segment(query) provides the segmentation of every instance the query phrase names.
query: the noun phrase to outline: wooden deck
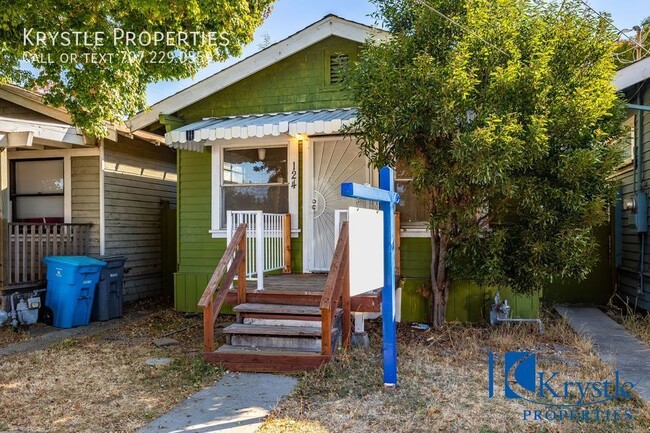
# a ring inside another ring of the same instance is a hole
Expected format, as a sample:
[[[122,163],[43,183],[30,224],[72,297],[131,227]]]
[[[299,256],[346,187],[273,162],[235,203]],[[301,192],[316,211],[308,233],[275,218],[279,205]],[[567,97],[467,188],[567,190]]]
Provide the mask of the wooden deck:
[[[264,277],[264,290],[258,292],[255,288],[255,283],[247,283],[247,292],[248,302],[257,303],[270,303],[314,306],[319,305],[327,277],[327,273],[316,273],[312,274],[293,274],[271,275]],[[353,312],[380,312],[381,302],[381,290],[378,290],[357,296],[351,298]],[[225,301],[230,304],[236,304],[236,290],[231,289]]]
[[[327,277],[327,273],[318,273],[316,274],[293,274],[271,275],[264,277],[264,290],[272,291],[293,292],[322,292],[324,288]],[[250,283],[249,287],[254,287],[254,285]]]

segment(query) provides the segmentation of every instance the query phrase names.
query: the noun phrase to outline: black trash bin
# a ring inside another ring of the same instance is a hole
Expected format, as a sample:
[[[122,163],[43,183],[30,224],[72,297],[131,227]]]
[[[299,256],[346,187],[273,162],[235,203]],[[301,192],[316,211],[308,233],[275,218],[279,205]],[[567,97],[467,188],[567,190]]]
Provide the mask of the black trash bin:
[[[119,256],[101,257],[101,260],[108,264],[102,270],[99,281],[96,288],[92,310],[91,321],[105,321],[122,316],[123,296],[123,287],[124,265],[127,257]]]

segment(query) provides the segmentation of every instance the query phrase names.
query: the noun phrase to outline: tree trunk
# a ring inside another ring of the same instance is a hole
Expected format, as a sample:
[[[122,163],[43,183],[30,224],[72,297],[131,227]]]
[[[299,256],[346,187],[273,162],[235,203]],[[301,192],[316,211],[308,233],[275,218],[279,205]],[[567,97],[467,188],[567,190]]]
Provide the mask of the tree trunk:
[[[431,233],[431,247],[432,251],[431,266],[431,284],[432,300],[431,323],[436,330],[440,328],[445,324],[448,296],[448,292],[447,269],[445,265],[445,256],[448,250],[449,242],[448,231],[437,228],[432,228]]]

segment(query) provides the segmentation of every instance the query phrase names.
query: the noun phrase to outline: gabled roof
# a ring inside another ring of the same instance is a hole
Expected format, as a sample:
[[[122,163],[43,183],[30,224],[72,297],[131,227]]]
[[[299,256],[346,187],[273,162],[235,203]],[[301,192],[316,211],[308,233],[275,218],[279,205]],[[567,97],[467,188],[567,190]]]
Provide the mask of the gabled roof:
[[[176,129],[165,134],[166,144],[170,147],[202,152],[207,142],[217,140],[244,139],[251,137],[279,136],[281,134],[287,134],[294,136],[301,134],[313,135],[318,134],[330,134],[340,132],[344,126],[349,126],[356,120],[357,110],[352,108],[339,109],[316,110],[254,115],[234,116],[219,118],[208,118]]]
[[[12,84],[7,84],[0,86],[0,98],[21,106],[33,111],[67,124],[72,125],[72,121],[70,116],[66,110],[46,105],[43,100],[42,95]]]
[[[62,123],[75,130],[77,135],[83,136],[83,132],[74,125],[71,117],[67,110],[63,108],[50,106],[45,103],[42,95],[12,84],[0,85],[0,98],[34,111]],[[106,124],[109,134],[107,138],[113,141],[117,141],[117,133],[131,138],[134,136],[146,141],[158,145],[163,144],[164,140],[159,135],[150,133],[145,131],[137,131],[132,133],[124,124],[112,125]],[[15,119],[2,118],[3,124],[7,125],[10,121],[17,125],[20,124],[24,130],[24,123]],[[31,123],[35,125],[35,121],[30,121],[26,123]],[[71,136],[68,132],[65,137]],[[41,127],[37,125],[35,126],[37,129]]]
[[[130,119],[127,124],[133,132],[153,124],[158,120],[159,114],[172,114],[210,95],[270,66],[331,36],[336,36],[361,43],[370,38],[379,40],[388,37],[388,32],[362,24],[344,19],[334,15],[328,15],[319,21],[243,60],[153,105],[149,109],[139,113]]]
[[[619,70],[616,75],[614,82],[617,90],[621,91],[634,85],[650,78],[650,56],[649,56],[635,62],[626,67]]]

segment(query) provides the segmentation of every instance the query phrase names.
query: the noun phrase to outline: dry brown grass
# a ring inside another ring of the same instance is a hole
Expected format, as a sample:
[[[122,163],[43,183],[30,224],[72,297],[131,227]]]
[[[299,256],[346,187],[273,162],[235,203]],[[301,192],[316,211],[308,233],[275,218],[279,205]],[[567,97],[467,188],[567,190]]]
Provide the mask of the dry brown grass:
[[[536,352],[540,370],[560,372],[561,376],[583,381],[604,380],[612,376],[611,369],[599,361],[589,342],[582,339],[555,315],[545,318],[545,333],[539,336],[531,325],[490,328],[449,324],[441,331],[415,331],[403,325],[399,330],[399,389],[384,391],[382,384],[381,343],[378,329],[370,328],[371,345],[369,349],[354,348],[340,355],[338,360],[316,371],[301,376],[299,385],[290,398],[281,404],[263,426],[261,433],[336,432],[470,432],[474,433],[519,432],[623,432],[638,433],[650,431],[650,410],[636,399],[599,405],[600,410],[632,408],[635,421],[623,423],[593,423],[588,425],[571,421],[556,422],[522,421],[522,409],[541,407],[504,398],[500,382],[501,357],[497,362],[495,398],[487,398],[487,357],[490,350],[499,355],[507,351],[524,350]]]
[[[65,340],[46,350],[3,358],[0,373],[0,430],[71,432],[91,432],[132,431],[166,412],[192,393],[219,378],[222,373],[221,369],[204,363],[201,356],[202,330],[200,317],[186,318],[170,309],[160,309],[150,315],[136,320],[117,330],[86,338]],[[172,330],[181,329],[191,327],[172,336],[181,344],[167,349],[156,348],[151,341]],[[152,357],[167,357],[175,359],[172,364],[162,367],[146,366],[143,361]]]
[[[628,303],[623,301],[620,297],[616,296],[609,303],[608,315],[618,322],[634,335],[650,347],[650,313],[640,310],[636,310],[633,306]]]
[[[0,327],[0,349],[9,345],[26,341],[32,338],[32,332],[28,329],[23,329],[13,330],[10,324],[5,323],[4,327]]]

